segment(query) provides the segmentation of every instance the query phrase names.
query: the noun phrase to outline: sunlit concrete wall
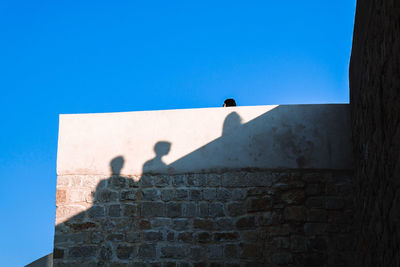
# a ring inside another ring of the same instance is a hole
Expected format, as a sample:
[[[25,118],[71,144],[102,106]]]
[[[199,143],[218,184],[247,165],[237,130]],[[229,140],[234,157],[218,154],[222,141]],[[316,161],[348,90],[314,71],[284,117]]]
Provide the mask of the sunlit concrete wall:
[[[345,266],[350,264],[352,229],[352,161],[348,105],[295,105],[291,106],[269,106],[97,114],[61,115],[60,123],[57,170],[56,225],[53,256],[55,266],[108,266],[222,266]]]
[[[350,169],[352,165],[351,151],[349,105],[292,105],[196,109],[93,114],[60,115],[60,122],[57,169],[58,175],[73,174],[89,174],[108,175],[110,171],[109,162],[116,156],[124,156],[125,163],[120,173],[127,175],[139,175],[145,172],[177,174],[176,173],[217,171],[227,169],[253,168],[270,169],[284,168],[329,169]]]

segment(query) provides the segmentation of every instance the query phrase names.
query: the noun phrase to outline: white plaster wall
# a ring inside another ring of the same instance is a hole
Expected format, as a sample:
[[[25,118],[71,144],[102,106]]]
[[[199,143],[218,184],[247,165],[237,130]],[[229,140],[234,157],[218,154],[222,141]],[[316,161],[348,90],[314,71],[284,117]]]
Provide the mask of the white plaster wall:
[[[97,174],[106,175],[110,174],[110,162],[115,157],[122,156],[124,160],[123,175],[141,175],[145,166],[145,171],[159,173],[176,173],[247,168],[282,168],[351,169],[352,162],[350,132],[349,104],[331,104],[329,105],[293,105],[195,109],[89,114],[60,115],[60,121],[57,166],[57,175],[76,174]],[[165,155],[159,158],[155,158],[154,146],[161,140]],[[171,144],[168,152],[168,146],[166,142]]]

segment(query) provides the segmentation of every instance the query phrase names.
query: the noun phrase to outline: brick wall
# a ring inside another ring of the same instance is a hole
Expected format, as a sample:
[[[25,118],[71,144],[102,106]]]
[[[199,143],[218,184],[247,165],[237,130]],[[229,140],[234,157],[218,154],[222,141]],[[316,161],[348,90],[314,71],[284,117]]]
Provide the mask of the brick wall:
[[[149,175],[125,177],[115,175],[110,177],[90,175],[60,175],[57,182],[57,221],[54,245],[54,266],[253,266],[351,266],[352,222],[353,213],[352,198],[352,173],[345,171],[239,171],[220,173],[172,175]]]
[[[361,266],[400,266],[400,179],[400,1],[396,0],[375,1],[369,0],[358,0],[357,7],[350,71],[350,89],[353,126],[353,143],[355,160],[356,200],[356,212],[355,221],[357,230],[355,247],[358,251],[356,261]]]

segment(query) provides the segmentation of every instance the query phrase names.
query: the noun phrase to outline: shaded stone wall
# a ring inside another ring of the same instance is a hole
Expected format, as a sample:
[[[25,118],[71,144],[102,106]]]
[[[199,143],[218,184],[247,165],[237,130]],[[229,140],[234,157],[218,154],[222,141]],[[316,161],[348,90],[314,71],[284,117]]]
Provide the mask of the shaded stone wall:
[[[347,171],[321,171],[281,170],[277,171],[234,171],[222,173],[167,175],[150,175],[123,177],[117,174],[110,177],[91,175],[60,175],[57,181],[57,221],[54,245],[54,266],[232,266],[350,266],[352,237],[351,224],[354,210],[352,204],[352,173]]]
[[[356,198],[356,212],[355,220],[357,232],[355,246],[358,250],[356,261],[361,266],[400,266],[400,144],[400,1],[396,0],[375,1],[371,0],[358,0],[357,7],[350,70],[350,89],[353,126],[353,143],[355,160]]]

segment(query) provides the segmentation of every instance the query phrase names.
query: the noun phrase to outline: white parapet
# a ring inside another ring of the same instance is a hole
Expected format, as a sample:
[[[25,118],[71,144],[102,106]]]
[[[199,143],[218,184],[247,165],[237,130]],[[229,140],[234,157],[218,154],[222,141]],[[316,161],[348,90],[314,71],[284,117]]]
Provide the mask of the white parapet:
[[[140,175],[145,172],[174,174],[178,173],[220,171],[230,169],[254,168],[265,169],[352,169],[352,154],[349,104],[325,104],[323,105],[290,105],[214,108],[129,112],[93,114],[82,114],[60,115],[57,167],[57,175],[80,174],[91,174],[106,175],[110,174],[113,160],[123,161],[122,175]]]

